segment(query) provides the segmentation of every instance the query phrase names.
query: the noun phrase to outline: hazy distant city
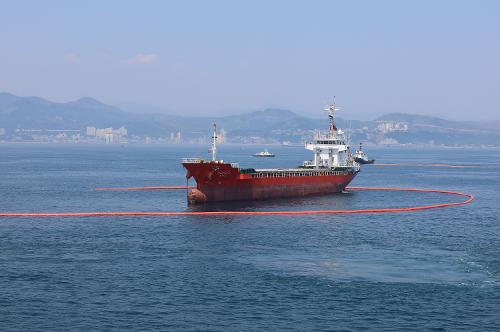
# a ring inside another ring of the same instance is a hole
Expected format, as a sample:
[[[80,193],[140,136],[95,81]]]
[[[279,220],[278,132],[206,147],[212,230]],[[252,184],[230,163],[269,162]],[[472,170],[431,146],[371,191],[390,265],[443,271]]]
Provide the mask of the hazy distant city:
[[[89,98],[83,98],[69,103],[56,103],[37,97],[21,97],[6,93],[0,93],[0,142],[76,143],[121,144],[132,143],[161,144],[208,144],[210,140],[212,123],[217,122],[219,143],[251,144],[302,144],[311,140],[317,131],[326,129],[326,116],[322,110],[318,110],[316,118],[307,117],[292,111],[280,109],[272,109],[225,116],[211,117],[182,116],[163,113],[135,113]],[[430,116],[393,113],[377,117],[372,121],[349,120],[343,117],[337,119],[338,126],[345,131],[353,145],[363,142],[369,145],[424,146],[500,146],[500,122],[452,121]]]
[[[99,143],[112,144],[139,143],[198,144],[208,143],[209,137],[182,137],[182,131],[172,132],[166,137],[135,136],[129,135],[126,127],[115,128],[111,127],[105,128],[98,128],[90,126],[84,130],[68,129],[38,129],[18,128],[13,131],[12,135],[8,136],[6,128],[0,128],[0,137],[4,139],[0,142],[33,142],[56,143]],[[227,132],[225,129],[219,129],[217,136],[217,144],[230,143],[259,144],[279,144],[288,145],[294,143],[309,141],[314,134],[319,130],[304,130],[300,129],[294,130],[274,130],[267,136],[237,136],[232,140],[228,139]],[[379,137],[378,144],[393,145],[400,144],[397,140],[390,138],[383,138],[385,134],[396,132],[408,132],[408,124],[403,122],[388,122],[380,121],[372,133],[368,127],[360,129],[347,129],[346,132],[352,135],[361,135],[365,134],[369,139],[373,136]],[[286,140],[280,140],[273,138],[273,134],[278,136],[283,135],[288,135],[294,138],[292,141]]]

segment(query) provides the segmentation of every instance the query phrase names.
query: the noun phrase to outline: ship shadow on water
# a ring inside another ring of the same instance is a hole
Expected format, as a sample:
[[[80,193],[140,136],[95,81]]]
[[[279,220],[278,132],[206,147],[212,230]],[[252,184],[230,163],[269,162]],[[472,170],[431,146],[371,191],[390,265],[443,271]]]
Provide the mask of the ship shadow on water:
[[[340,193],[336,193],[295,197],[281,198],[276,198],[265,200],[243,201],[233,201],[209,202],[202,204],[192,205],[188,205],[186,212],[192,212],[223,211],[251,212],[270,211],[292,211],[315,210],[347,209],[352,206],[350,202],[353,197],[359,193],[349,191]]]

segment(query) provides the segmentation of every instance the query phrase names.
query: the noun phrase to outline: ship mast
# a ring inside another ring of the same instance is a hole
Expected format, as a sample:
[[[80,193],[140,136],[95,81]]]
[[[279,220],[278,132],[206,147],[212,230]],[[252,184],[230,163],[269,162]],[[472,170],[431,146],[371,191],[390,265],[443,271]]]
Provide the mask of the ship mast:
[[[336,102],[335,97],[334,95],[333,102],[333,103],[329,105],[325,108],[326,113],[327,112],[329,120],[329,128],[330,132],[335,133],[337,132],[337,128],[335,124],[334,119],[335,112],[340,110],[341,109],[336,107]]]
[[[212,139],[213,137],[213,143],[211,151],[212,155],[212,161],[216,161],[216,156],[217,152],[216,143],[217,138],[216,129],[216,123],[214,123],[213,126],[213,134]]]

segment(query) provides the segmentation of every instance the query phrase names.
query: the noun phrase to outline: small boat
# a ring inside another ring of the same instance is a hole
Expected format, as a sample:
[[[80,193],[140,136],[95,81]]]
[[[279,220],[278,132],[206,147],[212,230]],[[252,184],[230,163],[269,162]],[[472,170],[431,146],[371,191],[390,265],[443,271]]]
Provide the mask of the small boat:
[[[264,151],[253,154],[254,157],[275,157],[275,154],[271,153],[266,149]]]
[[[359,151],[358,149],[353,156],[354,160],[360,164],[373,164],[375,160],[376,159],[370,159],[362,149],[362,143],[360,143]]]

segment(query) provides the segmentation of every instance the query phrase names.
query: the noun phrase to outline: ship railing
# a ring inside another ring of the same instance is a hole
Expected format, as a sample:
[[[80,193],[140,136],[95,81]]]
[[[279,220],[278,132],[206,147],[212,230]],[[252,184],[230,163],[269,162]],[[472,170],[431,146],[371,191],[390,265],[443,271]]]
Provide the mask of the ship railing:
[[[239,169],[240,167],[239,168],[239,163],[231,163],[231,165],[234,169],[235,168]]]
[[[252,178],[283,177],[314,176],[333,176],[331,175],[337,176],[350,174],[349,171],[317,170],[302,170],[274,172],[270,171],[263,171],[261,170],[252,174]]]
[[[311,161],[304,161],[303,164],[304,167],[312,166],[316,166],[315,165],[314,161],[310,160]]]
[[[202,163],[203,161],[203,159],[199,158],[183,158],[182,161],[182,163]]]

